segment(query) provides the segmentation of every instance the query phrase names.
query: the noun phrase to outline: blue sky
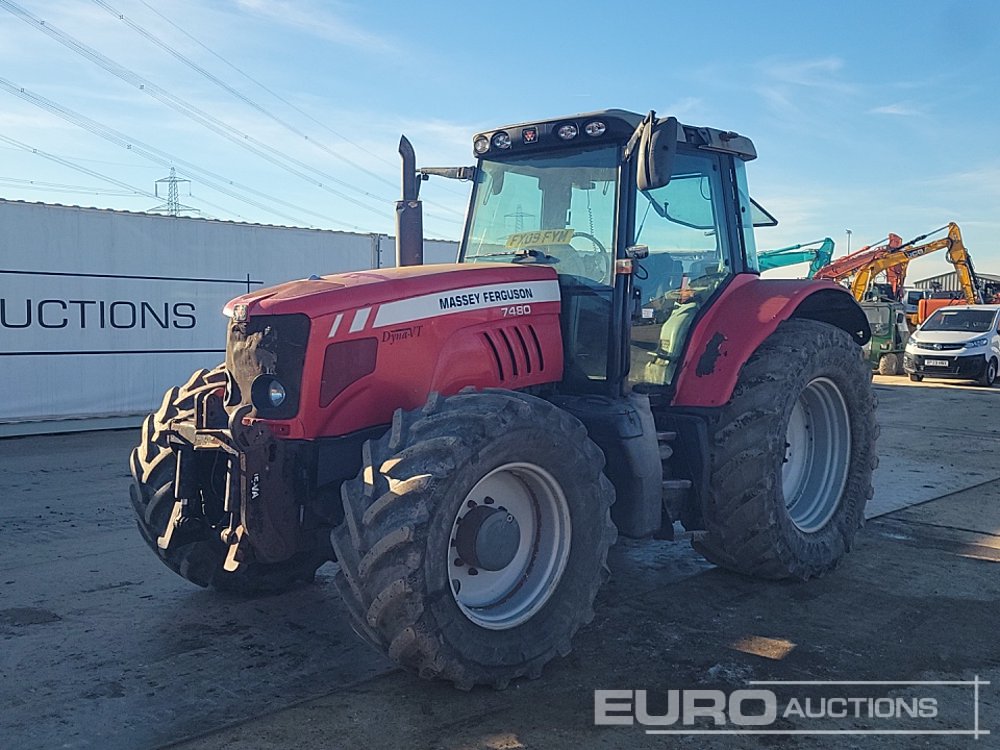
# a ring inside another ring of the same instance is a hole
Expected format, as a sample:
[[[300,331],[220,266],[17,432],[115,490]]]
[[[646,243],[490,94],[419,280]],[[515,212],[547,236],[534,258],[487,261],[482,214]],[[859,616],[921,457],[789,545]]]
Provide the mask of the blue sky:
[[[15,89],[38,95],[167,154],[158,164],[0,89],[0,197],[144,211],[162,200],[128,191],[150,191],[176,158],[258,191],[251,205],[219,192],[179,163],[176,170],[192,181],[180,200],[218,218],[391,233],[399,170],[395,147],[402,131],[415,143],[419,165],[471,164],[471,135],[491,126],[613,107],[675,115],[685,123],[734,129],[754,139],[760,158],[750,165],[751,192],[780,219],[780,227],[758,231],[758,246],[767,248],[832,236],[843,254],[850,228],[853,249],[895,232],[907,239],[954,220],[960,224],[979,271],[1000,273],[1000,2],[825,2],[603,3],[319,2],[312,0],[75,0],[18,0],[16,6],[121,66],[122,80],[12,14],[7,0],[0,1],[0,78]],[[137,88],[135,74],[164,96],[189,104],[266,148],[297,158],[302,179],[237,146]],[[433,181],[425,185],[428,236],[458,238],[467,193],[459,183]],[[911,279],[949,269],[942,253],[914,262]],[[129,27],[119,15],[203,69],[196,71]],[[84,174],[21,148],[40,150],[102,175]],[[243,99],[218,86],[210,76],[237,90]]]

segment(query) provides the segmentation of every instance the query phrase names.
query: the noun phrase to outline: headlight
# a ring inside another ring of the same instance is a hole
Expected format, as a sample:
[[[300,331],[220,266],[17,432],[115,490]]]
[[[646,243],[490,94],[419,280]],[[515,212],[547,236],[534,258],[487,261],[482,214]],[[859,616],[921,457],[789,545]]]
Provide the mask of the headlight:
[[[598,137],[604,134],[606,127],[605,123],[598,121],[593,121],[585,124],[584,130],[587,135],[591,137]]]
[[[286,393],[284,386],[278,380],[272,380],[267,391],[267,397],[269,402],[272,407],[277,408],[285,401]]]
[[[251,385],[251,401],[258,410],[276,409],[284,403],[287,397],[286,389],[282,383],[272,375],[264,374],[258,376]]]
[[[989,342],[989,339],[985,337],[981,337],[976,339],[965,342],[964,346],[967,348],[973,348],[986,346]]]
[[[509,149],[511,146],[511,140],[509,134],[503,131],[500,131],[493,135],[493,145],[500,149]]]
[[[474,141],[474,149],[477,154],[482,154],[489,150],[490,144],[489,139],[484,136],[478,136]]]

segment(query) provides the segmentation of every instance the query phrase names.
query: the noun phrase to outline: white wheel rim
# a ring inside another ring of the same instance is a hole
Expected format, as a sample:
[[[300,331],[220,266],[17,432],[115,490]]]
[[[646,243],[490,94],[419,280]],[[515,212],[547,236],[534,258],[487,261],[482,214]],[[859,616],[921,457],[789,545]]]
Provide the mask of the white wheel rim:
[[[526,622],[542,608],[557,588],[569,557],[571,538],[571,525],[568,503],[560,485],[550,473],[536,465],[528,463],[509,463],[495,469],[482,478],[467,495],[453,522],[448,551],[448,572],[452,596],[464,615],[475,624],[491,630],[509,629]],[[485,570],[471,565],[458,554],[456,544],[463,519],[476,505],[496,508],[515,520],[520,532],[516,551],[510,561],[498,570]]]
[[[850,418],[847,406],[839,387],[829,378],[817,378],[810,382],[800,394],[791,412],[786,432],[786,450],[782,471],[782,489],[789,518],[803,532],[812,533],[822,529],[831,519],[839,506],[847,481],[851,450]]]

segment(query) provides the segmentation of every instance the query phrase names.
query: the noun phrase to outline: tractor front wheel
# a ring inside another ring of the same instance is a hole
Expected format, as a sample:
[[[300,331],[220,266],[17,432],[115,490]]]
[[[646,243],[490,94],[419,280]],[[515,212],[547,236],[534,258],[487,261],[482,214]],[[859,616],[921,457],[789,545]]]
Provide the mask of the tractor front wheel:
[[[710,487],[704,509],[706,532],[694,545],[711,561],[739,572],[762,577],[807,579],[831,571],[851,547],[872,493],[872,473],[877,463],[875,443],[878,434],[869,363],[859,356],[857,344],[841,329],[817,321],[796,319],[781,323],[742,367],[732,398],[710,424]]]
[[[441,677],[466,690],[479,683],[500,687],[521,676],[537,677],[550,659],[568,653],[574,632],[593,618],[593,601],[607,574],[607,552],[617,535],[609,513],[615,492],[603,472],[604,456],[575,417],[543,400],[521,393],[488,390],[441,397],[434,394],[422,410],[395,413],[392,429],[380,439],[365,444],[362,473],[342,488],[345,522],[333,531],[333,544],[341,570],[336,580],[359,634],[393,660],[427,678]]]
[[[300,552],[289,560],[274,564],[246,563],[233,573],[223,568],[228,549],[215,529],[210,537],[163,549],[156,543],[168,526],[175,501],[176,457],[168,442],[167,433],[172,420],[193,420],[196,395],[226,386],[225,367],[221,365],[211,370],[197,370],[183,386],[172,388],[165,394],[160,408],[146,418],[142,426],[140,444],[131,452],[130,465],[133,480],[130,493],[138,527],[145,541],[164,564],[180,576],[200,586],[248,594],[284,590],[298,581],[311,581],[317,568],[330,558],[329,548],[318,541],[314,550]],[[221,501],[204,491],[201,505],[208,523],[222,520]],[[214,475],[206,478],[209,483],[224,487],[225,477]]]

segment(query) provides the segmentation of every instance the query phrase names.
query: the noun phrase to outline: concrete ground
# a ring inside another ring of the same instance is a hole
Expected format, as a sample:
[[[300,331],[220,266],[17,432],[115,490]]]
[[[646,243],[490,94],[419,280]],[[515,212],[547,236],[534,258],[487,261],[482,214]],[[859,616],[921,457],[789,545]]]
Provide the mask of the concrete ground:
[[[693,747],[964,747],[976,740],[966,736],[724,737],[646,735],[640,726],[594,727],[594,689],[643,689],[659,700],[668,689],[745,687],[752,680],[990,680],[981,690],[979,727],[999,732],[1000,649],[996,646],[1000,563],[1000,391],[877,377],[882,432],[873,515],[841,569],[821,580],[804,583],[769,583],[742,578],[704,563],[685,543],[623,543],[612,551],[613,578],[600,595],[596,621],[578,635],[571,655],[550,665],[540,681],[517,683],[504,692],[477,689],[467,694],[402,673],[364,646],[351,631],[332,584],[333,564],[322,568],[316,585],[252,601],[203,591],[174,576],[153,557],[134,528],[128,503],[126,457],[137,433],[126,431],[0,440],[0,472],[5,486],[0,511],[0,748],[323,748],[462,748]],[[914,696],[933,689],[942,709],[934,728],[973,727],[971,687],[866,687],[872,696]],[[775,726],[791,731],[815,726],[792,717]],[[815,697],[822,688],[798,688]],[[995,734],[977,741],[988,748]]]

